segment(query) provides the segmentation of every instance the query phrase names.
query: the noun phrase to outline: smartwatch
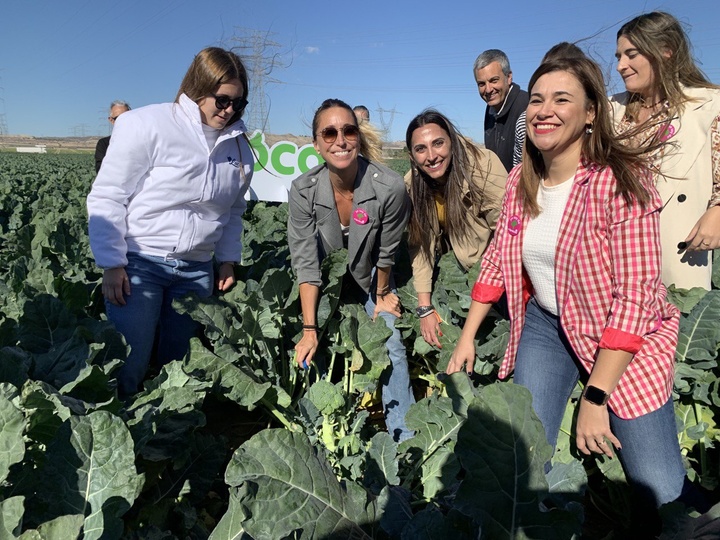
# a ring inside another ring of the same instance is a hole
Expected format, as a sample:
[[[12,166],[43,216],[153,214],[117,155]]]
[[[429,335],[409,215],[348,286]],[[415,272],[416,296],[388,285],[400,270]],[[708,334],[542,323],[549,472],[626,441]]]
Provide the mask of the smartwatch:
[[[589,385],[585,387],[582,395],[584,399],[596,405],[601,406],[606,405],[611,395],[604,391],[594,386]]]

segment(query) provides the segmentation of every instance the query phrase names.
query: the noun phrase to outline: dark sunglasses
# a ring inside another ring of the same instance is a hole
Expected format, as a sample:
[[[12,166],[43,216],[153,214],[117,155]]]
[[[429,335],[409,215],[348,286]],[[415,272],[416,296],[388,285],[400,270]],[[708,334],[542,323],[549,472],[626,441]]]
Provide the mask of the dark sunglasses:
[[[215,100],[215,105],[217,109],[223,110],[227,109],[230,104],[235,112],[244,110],[248,103],[248,100],[244,97],[239,97],[232,100],[229,96],[223,95],[216,95],[210,94]]]
[[[352,141],[357,141],[359,134],[359,129],[356,125],[347,124],[339,130],[336,128],[331,126],[321,130],[320,135],[326,143],[331,144],[336,141],[339,131],[341,131],[345,140]]]

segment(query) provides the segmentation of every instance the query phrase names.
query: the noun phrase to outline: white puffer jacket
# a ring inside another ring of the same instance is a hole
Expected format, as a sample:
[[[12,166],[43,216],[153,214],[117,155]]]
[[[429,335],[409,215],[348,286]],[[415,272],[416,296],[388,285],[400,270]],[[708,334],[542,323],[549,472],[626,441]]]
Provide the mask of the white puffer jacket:
[[[87,200],[90,242],[97,265],[103,268],[121,267],[127,265],[127,253],[132,252],[193,261],[209,261],[214,251],[218,261],[239,261],[241,252],[242,216],[246,207],[244,196],[249,187],[255,159],[243,135],[245,124],[240,120],[222,130],[213,149],[209,150],[203,130],[198,106],[184,94],[178,102],[153,105],[129,111],[118,118],[107,154]]]

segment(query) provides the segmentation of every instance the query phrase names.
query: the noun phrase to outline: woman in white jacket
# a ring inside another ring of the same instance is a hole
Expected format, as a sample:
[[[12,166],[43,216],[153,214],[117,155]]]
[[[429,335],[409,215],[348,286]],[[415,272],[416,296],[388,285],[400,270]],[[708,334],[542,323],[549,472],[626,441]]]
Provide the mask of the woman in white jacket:
[[[244,196],[249,186],[254,164],[241,116],[247,104],[247,74],[240,58],[230,51],[212,47],[198,53],[183,79],[175,102],[148,106],[130,111],[117,120],[107,154],[87,200],[90,242],[96,262],[104,271],[102,287],[108,317],[125,337],[132,350],[118,374],[119,394],[125,397],[137,391],[146,373],[157,329],[158,335],[157,358],[160,364],[184,357],[196,327],[190,316],[178,314],[172,307],[172,301],[192,292],[201,297],[210,296],[213,285],[213,253],[220,264],[214,281],[219,290],[227,290],[234,282],[234,264],[241,259],[242,214],[246,207]]]

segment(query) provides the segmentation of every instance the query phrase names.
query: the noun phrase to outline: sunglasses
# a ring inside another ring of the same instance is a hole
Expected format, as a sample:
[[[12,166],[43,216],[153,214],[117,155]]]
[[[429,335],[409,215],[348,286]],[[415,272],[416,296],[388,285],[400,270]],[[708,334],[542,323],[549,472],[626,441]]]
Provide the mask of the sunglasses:
[[[359,136],[359,129],[356,125],[347,124],[339,130],[337,128],[330,126],[320,131],[320,135],[325,142],[326,143],[331,144],[336,141],[339,131],[341,131],[345,140],[352,141],[357,141]]]
[[[215,100],[215,104],[216,108],[220,110],[224,110],[228,108],[228,106],[232,105],[232,108],[235,112],[244,110],[248,103],[248,100],[244,97],[239,97],[232,100],[229,96],[223,95],[216,95],[210,94]]]

